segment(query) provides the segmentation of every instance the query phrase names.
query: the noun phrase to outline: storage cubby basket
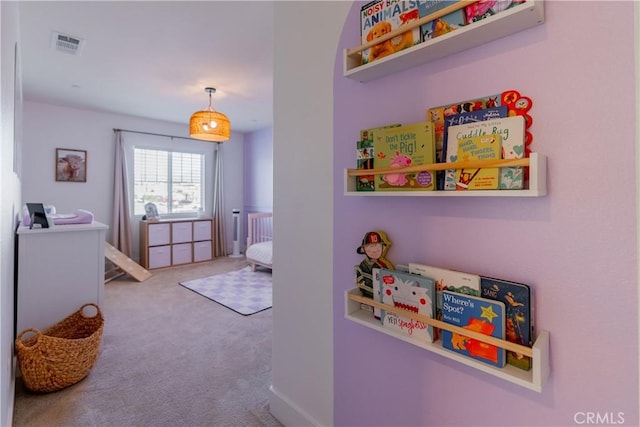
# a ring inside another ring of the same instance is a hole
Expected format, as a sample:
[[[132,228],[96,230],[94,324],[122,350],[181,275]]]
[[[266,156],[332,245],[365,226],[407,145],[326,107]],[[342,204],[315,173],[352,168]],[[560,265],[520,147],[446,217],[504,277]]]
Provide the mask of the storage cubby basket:
[[[18,364],[26,387],[30,390],[38,392],[49,392],[56,391],[74,384],[86,377],[97,359],[101,342],[104,324],[104,318],[97,304],[90,303],[84,305],[73,314],[42,332],[33,328],[25,329],[17,336],[15,344],[18,358]],[[87,316],[84,311],[88,307],[95,307],[96,315],[92,317]],[[34,335],[26,336],[29,332]]]

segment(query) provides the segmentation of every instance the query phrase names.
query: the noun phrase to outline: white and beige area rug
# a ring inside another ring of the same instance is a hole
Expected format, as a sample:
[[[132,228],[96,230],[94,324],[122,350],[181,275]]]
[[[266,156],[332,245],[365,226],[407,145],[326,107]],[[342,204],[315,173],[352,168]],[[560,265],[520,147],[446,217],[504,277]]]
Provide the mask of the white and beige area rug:
[[[180,282],[179,284],[240,314],[247,316],[268,309],[272,307],[272,275],[270,270],[258,268],[255,272],[248,266],[241,269],[223,274],[215,275],[193,280]]]

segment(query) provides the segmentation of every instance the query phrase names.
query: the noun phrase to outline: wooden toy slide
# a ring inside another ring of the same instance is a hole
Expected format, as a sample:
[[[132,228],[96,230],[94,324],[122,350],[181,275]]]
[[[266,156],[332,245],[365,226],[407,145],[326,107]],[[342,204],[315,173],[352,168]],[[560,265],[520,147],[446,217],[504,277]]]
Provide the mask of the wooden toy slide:
[[[105,257],[119,268],[125,273],[130,275],[140,282],[145,280],[152,276],[152,273],[142,267],[107,242],[105,242]],[[112,277],[110,280],[116,277]]]

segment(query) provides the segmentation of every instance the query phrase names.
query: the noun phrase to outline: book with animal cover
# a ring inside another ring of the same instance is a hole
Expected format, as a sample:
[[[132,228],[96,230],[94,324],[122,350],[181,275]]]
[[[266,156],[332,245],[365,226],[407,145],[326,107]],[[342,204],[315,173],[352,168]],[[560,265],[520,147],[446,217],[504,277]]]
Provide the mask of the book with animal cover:
[[[481,276],[481,296],[486,299],[496,300],[505,303],[505,336],[507,341],[526,346],[531,347],[533,343],[534,331],[534,316],[533,293],[531,287],[525,284],[496,278]],[[507,349],[506,356],[507,363],[523,370],[530,370],[532,361],[530,357]]]
[[[463,8],[461,8],[420,26],[421,37],[423,42],[451,32],[466,25],[466,16]],[[418,0],[419,17],[423,18],[453,4],[458,2],[454,0]]]
[[[458,161],[487,160],[491,160],[500,159],[501,153],[501,138],[500,134],[488,134],[490,135],[476,136],[458,141]],[[498,189],[500,168],[468,168],[466,169],[456,169],[456,190],[493,190]]]
[[[427,120],[433,123],[434,129],[434,136],[436,148],[436,161],[439,163],[446,162],[445,135],[446,128],[445,127],[446,123],[445,119],[459,114],[475,112],[500,106],[502,98],[499,93],[497,95],[457,102],[456,103],[432,107],[427,110]],[[445,183],[445,171],[438,171],[437,176],[437,186],[438,190],[443,190]]]
[[[472,296],[458,294],[453,292],[443,291],[442,296],[443,301],[442,314],[442,321],[465,329],[505,340],[505,307],[504,303]],[[494,366],[502,368],[506,365],[505,349],[485,342],[446,330],[442,330],[442,342],[443,348],[456,352]]]
[[[465,16],[468,24],[470,24],[500,13],[513,7],[525,3],[526,0],[480,0],[464,8]]]
[[[430,122],[420,122],[393,128],[377,129],[373,132],[376,169],[385,168],[401,168],[411,166],[435,163],[435,151],[433,127]],[[402,172],[376,175],[375,184],[375,191],[430,191],[435,189],[435,175],[433,171],[421,171],[409,173]]]
[[[458,144],[460,140],[478,136],[493,134],[501,134],[501,159],[508,159],[523,158],[525,151],[525,118],[520,116],[507,117],[476,122],[472,122],[448,127],[447,134],[447,162],[454,162],[458,161]],[[524,189],[524,167],[519,167],[500,167],[499,189]],[[452,187],[447,178],[451,176],[451,172],[447,171],[445,175],[445,190],[455,190],[455,179]]]
[[[437,267],[416,263],[409,263],[409,272],[412,274],[417,274],[434,280],[436,292],[436,319],[442,320],[442,292],[446,290],[466,295],[476,296],[480,296],[480,276],[473,274]],[[435,328],[434,333],[436,340],[439,335],[439,330]]]
[[[432,318],[435,311],[435,283],[431,278],[390,269],[377,269],[377,284],[373,286],[379,291],[374,293],[374,298],[385,304],[417,314]],[[426,323],[380,309],[379,316],[384,327],[408,336],[425,338],[429,342],[434,342],[434,328]]]
[[[360,31],[362,44],[366,44],[399,28],[407,25],[419,19],[418,5],[416,0],[401,1],[397,0],[374,0],[362,6],[360,14]],[[362,65],[366,64],[385,57],[415,45],[421,42],[420,30],[417,26],[392,38],[374,45],[362,52]]]

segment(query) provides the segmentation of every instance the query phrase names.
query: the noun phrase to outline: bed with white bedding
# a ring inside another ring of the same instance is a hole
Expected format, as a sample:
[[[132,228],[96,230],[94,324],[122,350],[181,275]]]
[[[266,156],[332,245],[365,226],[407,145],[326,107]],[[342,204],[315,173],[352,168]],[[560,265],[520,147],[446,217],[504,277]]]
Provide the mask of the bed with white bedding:
[[[273,237],[272,213],[250,213],[248,216],[248,230],[246,256],[247,260],[251,265],[254,272],[257,264],[272,269],[273,251],[272,243]]]

